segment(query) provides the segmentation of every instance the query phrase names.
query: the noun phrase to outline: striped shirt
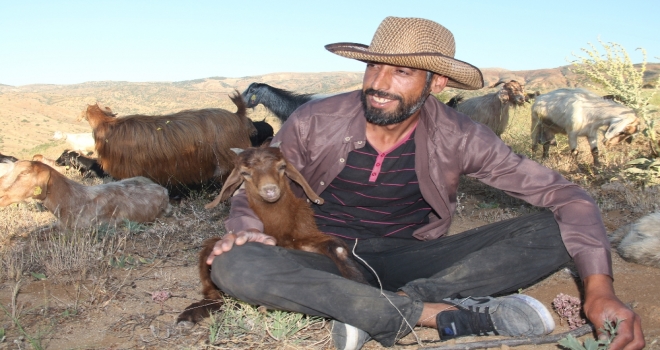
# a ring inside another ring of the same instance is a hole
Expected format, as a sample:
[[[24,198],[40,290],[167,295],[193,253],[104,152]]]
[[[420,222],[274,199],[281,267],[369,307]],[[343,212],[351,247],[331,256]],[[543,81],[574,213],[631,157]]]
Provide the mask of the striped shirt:
[[[322,206],[313,206],[317,224],[322,232],[346,238],[364,238],[385,237],[412,238],[413,231],[428,223],[428,215],[432,209],[422,197],[415,169],[414,128],[409,135],[389,150],[380,153],[368,143],[362,148],[350,152],[347,158],[345,167],[320,196],[326,201]]]

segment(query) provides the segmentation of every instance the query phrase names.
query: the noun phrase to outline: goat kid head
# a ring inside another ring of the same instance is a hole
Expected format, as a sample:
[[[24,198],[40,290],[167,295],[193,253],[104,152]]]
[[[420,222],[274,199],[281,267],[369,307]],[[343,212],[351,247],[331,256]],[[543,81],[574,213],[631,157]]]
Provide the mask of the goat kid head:
[[[51,175],[51,168],[39,162],[33,161],[19,161],[11,164],[7,167],[7,171],[0,179],[0,207],[4,207],[11,204],[23,201],[30,198],[41,200],[46,198],[48,185]]]
[[[497,87],[498,85],[503,84],[501,89],[498,93],[498,95],[503,104],[506,103],[510,103],[515,106],[521,106],[525,103],[526,97],[524,90],[524,86],[515,80],[511,80],[507,82],[500,80],[489,88]]]
[[[301,186],[310,200],[317,204],[323,204],[323,199],[316,195],[302,175],[291,165],[287,162],[279,148],[279,143],[272,146],[266,145],[259,147],[252,147],[244,150],[238,149],[233,149],[238,155],[235,161],[235,167],[223,185],[220,194],[210,203],[205,206],[209,210],[230,197],[239,187],[244,186],[248,194],[254,201],[258,198],[267,203],[276,203],[289,185],[287,178],[295,182]]]
[[[638,132],[641,129],[640,124],[640,119],[636,117],[632,118],[624,118],[614,122],[610,125],[606,131],[604,136],[603,143],[607,146],[615,145],[625,140],[631,143],[632,139],[632,136]]]

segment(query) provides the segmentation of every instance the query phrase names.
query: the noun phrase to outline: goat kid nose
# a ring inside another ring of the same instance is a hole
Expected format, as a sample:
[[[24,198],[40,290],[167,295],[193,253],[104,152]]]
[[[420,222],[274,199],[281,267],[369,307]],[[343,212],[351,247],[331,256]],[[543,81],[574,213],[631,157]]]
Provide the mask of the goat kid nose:
[[[281,193],[280,188],[275,184],[269,184],[261,187],[259,191],[259,195],[261,196],[264,201],[272,203],[277,201],[280,197]]]

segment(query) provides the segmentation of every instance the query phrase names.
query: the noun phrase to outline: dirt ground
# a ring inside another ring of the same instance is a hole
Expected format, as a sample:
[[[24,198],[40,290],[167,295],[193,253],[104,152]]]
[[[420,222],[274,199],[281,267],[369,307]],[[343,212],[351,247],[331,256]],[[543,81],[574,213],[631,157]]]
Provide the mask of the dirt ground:
[[[171,230],[171,235],[163,234],[146,235],[125,246],[124,255],[136,257],[121,268],[106,269],[101,272],[66,275],[41,279],[36,274],[24,273],[19,284],[14,280],[0,284],[0,301],[7,312],[0,314],[0,329],[5,329],[6,337],[0,344],[0,349],[33,349],[27,336],[21,336],[8,314],[15,310],[19,317],[21,327],[45,349],[222,349],[226,348],[263,349],[332,349],[327,322],[317,323],[304,331],[304,341],[294,340],[275,341],[270,337],[249,339],[245,337],[209,345],[210,321],[205,321],[191,329],[176,328],[175,321],[178,314],[189,304],[200,299],[195,257],[201,237],[185,239],[186,224],[178,223],[175,216],[160,225],[182,226],[179,231]],[[642,318],[648,349],[660,349],[660,269],[625,262],[614,252],[613,257],[616,290],[620,298],[631,305]],[[571,269],[564,269],[522,292],[538,299],[550,309],[552,300],[560,293],[579,297],[579,289]],[[465,211],[455,221],[451,231],[455,233],[484,224],[507,215],[507,210],[478,208],[479,197],[471,197],[462,203],[464,207],[478,209]],[[505,339],[498,337],[470,337],[444,343],[438,343],[436,330],[418,328],[415,332],[423,347],[439,347],[450,344],[488,340]],[[603,212],[608,230],[612,230],[632,220],[636,215],[624,208]],[[226,213],[212,215],[196,213],[194,209],[187,214],[200,216],[199,220],[217,223]],[[412,334],[401,340],[395,348],[417,348],[416,337]],[[568,331],[568,325],[553,311],[557,327],[553,334]],[[543,345],[515,347],[519,349],[558,349],[556,343]],[[160,303],[152,299],[152,292],[169,292],[170,297]],[[370,341],[364,349],[382,349],[378,343]],[[159,253],[155,259],[143,259],[150,251]]]

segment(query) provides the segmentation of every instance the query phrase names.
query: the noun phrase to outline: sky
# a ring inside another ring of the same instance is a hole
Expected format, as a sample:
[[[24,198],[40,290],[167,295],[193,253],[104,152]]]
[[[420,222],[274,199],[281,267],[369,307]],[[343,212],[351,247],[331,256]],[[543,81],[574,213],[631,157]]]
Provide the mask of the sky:
[[[482,68],[502,68],[513,70],[552,68],[566,65],[590,43],[602,50],[598,41],[621,43],[635,63],[643,61],[638,47],[646,49],[649,62],[660,62],[660,0],[596,1],[506,1],[337,0],[317,1],[270,0],[152,1],[134,0],[96,1],[92,0],[66,1],[0,0],[0,84],[19,86],[31,84],[74,84],[93,81],[161,82],[190,80],[211,77],[240,77],[282,72],[305,72],[364,71],[364,63],[334,55],[323,48],[327,44],[341,42],[369,44],[378,25],[387,16],[428,18],[445,26],[454,34],[456,42],[456,58]]]

